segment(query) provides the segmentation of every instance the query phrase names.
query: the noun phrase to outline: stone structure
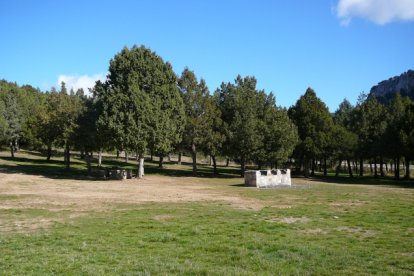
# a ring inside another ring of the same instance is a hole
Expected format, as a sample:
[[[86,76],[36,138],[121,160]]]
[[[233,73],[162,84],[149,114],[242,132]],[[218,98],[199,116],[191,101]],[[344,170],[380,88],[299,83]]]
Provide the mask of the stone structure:
[[[96,168],[91,168],[91,172],[90,174],[95,177],[103,179],[112,179],[117,180],[132,179],[132,170],[128,170],[113,168],[114,169]]]
[[[285,170],[268,170],[250,171],[246,171],[244,175],[245,183],[246,186],[261,188],[269,188],[283,186],[291,186],[291,180],[290,169]]]

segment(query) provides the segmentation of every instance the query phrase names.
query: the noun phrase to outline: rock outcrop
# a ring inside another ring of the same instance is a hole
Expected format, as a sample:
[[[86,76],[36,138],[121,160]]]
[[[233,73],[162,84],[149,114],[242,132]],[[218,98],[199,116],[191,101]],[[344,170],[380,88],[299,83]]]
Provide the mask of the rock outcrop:
[[[369,98],[373,96],[377,97],[379,101],[386,104],[395,97],[398,92],[403,96],[409,96],[414,101],[414,70],[409,70],[399,76],[393,77],[387,80],[385,80],[372,87],[369,94]]]

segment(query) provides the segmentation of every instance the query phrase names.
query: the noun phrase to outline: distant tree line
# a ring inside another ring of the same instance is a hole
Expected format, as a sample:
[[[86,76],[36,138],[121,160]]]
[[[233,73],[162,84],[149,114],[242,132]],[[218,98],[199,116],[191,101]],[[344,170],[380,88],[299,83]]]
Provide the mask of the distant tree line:
[[[400,178],[400,162],[405,163],[405,177],[409,177],[409,166],[414,154],[414,104],[409,98],[398,95],[386,107],[375,99],[362,95],[354,107],[345,99],[334,114],[330,114],[328,109],[311,88],[288,110],[276,105],[274,94],[256,89],[256,78],[237,76],[234,82],[223,83],[212,94],[203,79],[198,79],[193,71],[186,67],[180,76],[176,76],[170,64],[148,48],[134,46],[130,48],[125,47],[110,60],[108,77],[104,82],[98,81],[88,97],[82,89],[68,91],[63,81],[59,90],[53,88],[45,93],[29,85],[19,86],[4,80],[0,81],[0,143],[9,148],[11,157],[21,146],[41,151],[47,160],[51,159],[54,149],[63,149],[65,168],[70,169],[70,151],[78,151],[90,169],[92,153],[98,153],[98,167],[102,162],[102,153],[106,151],[124,152],[127,161],[131,153],[137,158],[137,174],[140,178],[144,173],[144,155],[159,156],[159,167],[163,166],[164,157],[172,153],[178,154],[180,163],[182,154],[188,154],[192,157],[193,173],[197,175],[197,155],[201,154],[211,156],[215,175],[217,172],[217,157],[240,163],[242,176],[248,164],[259,167],[294,166],[306,176],[313,175],[318,171],[326,175],[332,167],[338,175],[346,167],[350,177],[355,173],[364,174],[364,164],[373,164],[372,172],[376,176],[384,176],[387,170],[393,168],[396,178]]]

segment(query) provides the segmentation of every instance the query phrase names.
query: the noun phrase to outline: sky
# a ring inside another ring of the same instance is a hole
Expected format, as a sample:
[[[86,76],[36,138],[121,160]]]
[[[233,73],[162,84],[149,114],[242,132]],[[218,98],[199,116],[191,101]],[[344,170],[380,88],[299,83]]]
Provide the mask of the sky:
[[[125,46],[144,45],[172,64],[177,76],[187,67],[195,72],[196,76],[205,79],[212,94],[222,82],[233,82],[237,76],[256,76],[258,88],[275,94],[278,105],[286,107],[293,105],[309,86],[317,93],[333,113],[345,97],[354,105],[360,92],[369,92],[371,87],[379,82],[414,68],[414,0],[242,0],[137,0],[133,1],[89,0],[78,1],[70,0],[1,0],[0,11],[0,78],[23,85],[28,84],[45,91],[65,80],[68,88],[91,87],[97,79],[105,79],[111,59]]]

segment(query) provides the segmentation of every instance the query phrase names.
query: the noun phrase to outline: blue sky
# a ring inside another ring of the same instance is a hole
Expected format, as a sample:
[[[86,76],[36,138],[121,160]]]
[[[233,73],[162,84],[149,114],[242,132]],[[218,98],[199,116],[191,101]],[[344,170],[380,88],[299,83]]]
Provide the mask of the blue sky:
[[[289,107],[305,92],[307,87],[312,87],[333,112],[345,97],[354,104],[360,92],[367,91],[380,81],[414,68],[414,1],[410,0],[300,0],[287,1],[283,0],[195,1],[176,0],[154,1],[63,1],[39,1],[3,0],[0,9],[0,78],[20,84],[30,84],[43,90],[56,86],[59,80],[64,80],[71,86],[87,86],[95,79],[104,77],[108,69],[109,60],[125,46],[145,45],[171,63],[176,73],[180,74],[187,65],[196,75],[205,79],[212,93],[223,82],[233,81],[238,74],[255,76],[258,80],[258,88],[275,93],[278,105]]]

